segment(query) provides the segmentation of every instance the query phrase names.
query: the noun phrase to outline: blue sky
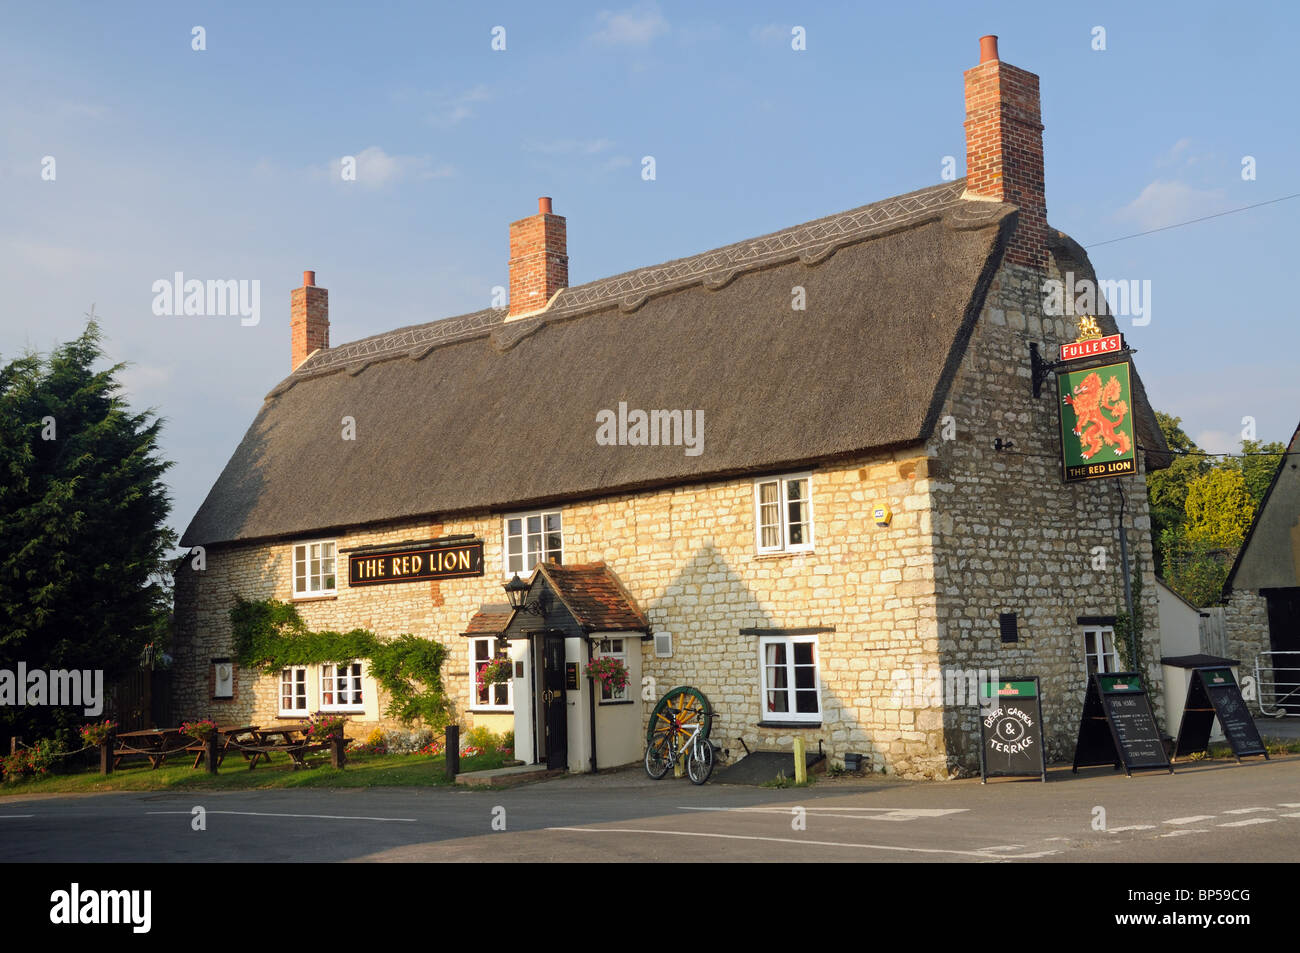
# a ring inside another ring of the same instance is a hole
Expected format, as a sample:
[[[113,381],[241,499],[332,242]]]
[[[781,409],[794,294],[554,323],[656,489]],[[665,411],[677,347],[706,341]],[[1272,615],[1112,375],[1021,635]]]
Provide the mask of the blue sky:
[[[964,171],[962,72],[978,62],[978,37],[998,33],[1002,59],[1041,75],[1049,221],[1086,245],[1298,192],[1300,149],[1296,7],[1253,4],[1226,12],[1222,5],[867,4],[562,4],[289,4],[229,3],[6,4],[0,52],[0,274],[0,359],[75,337],[93,301],[134,404],[163,414],[177,529],[184,528],[273,385],[289,371],[288,295],[308,268],[329,291],[333,343],[488,306],[493,286],[506,284],[507,223],[535,212],[538,195],[550,195],[567,222],[572,285],[714,247],[939,182],[945,155]],[[1155,407],[1178,416],[1203,447],[1234,450],[1247,415],[1262,439],[1286,440],[1300,417],[1300,375],[1294,373],[1300,314],[1291,288],[1298,198],[1090,250],[1101,277],[1152,281],[1151,324],[1125,328]],[[244,328],[237,317],[155,317],[152,283],[180,271],[188,277],[261,280],[261,323]],[[358,157],[358,181],[343,182],[336,171],[342,155]],[[791,50],[793,26],[806,29],[807,50]],[[641,158],[655,157],[657,179],[641,179]],[[493,27],[505,27],[506,50],[491,49]],[[1255,157],[1256,179],[1242,180],[1242,157]],[[192,50],[193,26],[204,27],[206,50]],[[41,179],[43,157],[55,157],[55,180]],[[1104,27],[1106,50],[1093,50],[1094,27]]]

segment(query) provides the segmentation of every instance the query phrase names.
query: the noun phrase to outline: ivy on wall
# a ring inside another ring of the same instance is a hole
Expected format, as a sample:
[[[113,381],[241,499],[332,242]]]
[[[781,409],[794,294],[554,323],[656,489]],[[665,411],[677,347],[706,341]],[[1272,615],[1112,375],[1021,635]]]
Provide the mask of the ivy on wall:
[[[287,666],[347,662],[361,658],[368,659],[370,674],[390,699],[385,714],[408,725],[418,720],[439,731],[449,720],[450,706],[441,686],[441,667],[447,651],[440,643],[405,633],[387,642],[379,640],[372,632],[360,628],[345,632],[310,630],[293,605],[275,599],[252,601],[239,598],[230,612],[235,656],[240,665],[274,675]]]

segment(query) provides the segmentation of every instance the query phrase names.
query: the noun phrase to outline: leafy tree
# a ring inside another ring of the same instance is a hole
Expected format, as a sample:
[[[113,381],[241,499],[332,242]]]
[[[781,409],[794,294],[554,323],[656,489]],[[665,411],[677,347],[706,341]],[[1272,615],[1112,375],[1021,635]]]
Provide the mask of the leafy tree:
[[[1234,549],[1240,546],[1252,521],[1255,505],[1247,490],[1241,467],[1217,467],[1198,477],[1189,484],[1184,507],[1185,515],[1184,526],[1189,539],[1210,541],[1226,548]]]
[[[1240,461],[1246,490],[1257,511],[1261,504],[1275,473],[1283,461],[1286,448],[1284,444],[1276,441],[1268,443],[1243,439],[1242,444],[1243,457]]]
[[[1185,521],[1185,506],[1188,490],[1192,482],[1209,471],[1212,465],[1207,457],[1200,455],[1200,448],[1181,428],[1181,419],[1156,411],[1156,418],[1169,447],[1174,453],[1171,465],[1166,469],[1149,472],[1146,479],[1153,538],[1159,540],[1166,529],[1179,530]],[[1155,547],[1155,568],[1158,575],[1164,575],[1162,547]]]
[[[92,320],[78,339],[56,348],[48,357],[28,353],[0,368],[0,596],[0,667],[13,671],[20,660],[30,669],[102,669],[105,689],[139,659],[145,647],[165,640],[171,615],[165,556],[175,543],[174,534],[164,525],[171,506],[161,479],[170,465],[158,458],[157,444],[161,421],[150,412],[131,413],[115,379],[123,364],[96,371],[103,358],[100,329]],[[0,726],[33,739],[55,731],[71,741],[72,729],[88,720],[80,709],[18,706],[0,708]]]
[[[1183,525],[1164,528],[1160,539],[1166,582],[1187,600],[1200,607],[1218,603],[1232,563],[1253,519],[1255,504],[1248,491],[1240,461],[1229,460],[1191,481],[1186,495]]]

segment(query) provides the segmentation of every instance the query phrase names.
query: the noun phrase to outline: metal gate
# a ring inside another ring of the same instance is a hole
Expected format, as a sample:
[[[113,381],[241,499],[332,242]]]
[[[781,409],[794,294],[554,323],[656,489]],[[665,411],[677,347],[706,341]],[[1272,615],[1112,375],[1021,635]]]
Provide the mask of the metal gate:
[[[1270,716],[1300,716],[1300,651],[1263,651],[1258,654],[1255,663],[1255,674],[1261,713]]]

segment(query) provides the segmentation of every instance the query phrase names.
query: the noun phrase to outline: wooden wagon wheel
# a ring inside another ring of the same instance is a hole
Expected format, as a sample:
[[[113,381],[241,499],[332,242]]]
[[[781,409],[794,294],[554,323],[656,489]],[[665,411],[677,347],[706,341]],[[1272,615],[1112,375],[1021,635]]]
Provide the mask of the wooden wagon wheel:
[[[707,739],[711,727],[712,709],[707,697],[697,689],[689,686],[679,686],[666,693],[658,702],[651,713],[647,730],[647,748],[655,762],[665,760],[674,743],[679,747],[687,742],[698,724],[702,721],[701,736]]]

